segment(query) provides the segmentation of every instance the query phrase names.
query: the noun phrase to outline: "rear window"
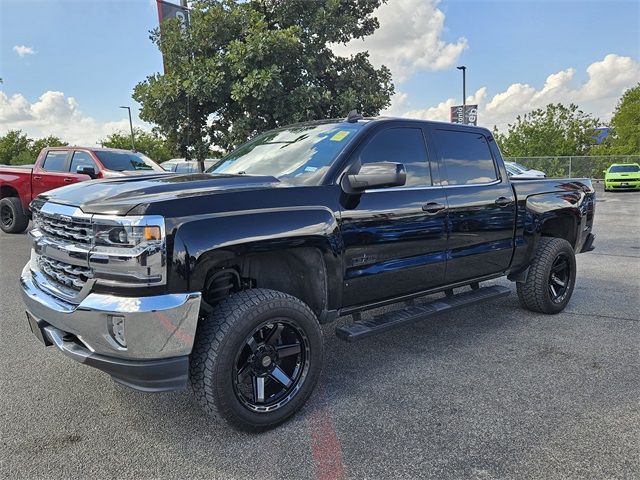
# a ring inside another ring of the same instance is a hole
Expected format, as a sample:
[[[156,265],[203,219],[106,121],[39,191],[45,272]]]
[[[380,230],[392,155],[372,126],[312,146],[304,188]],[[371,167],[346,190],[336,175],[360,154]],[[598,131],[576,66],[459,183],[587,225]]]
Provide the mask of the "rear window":
[[[610,167],[609,172],[612,173],[631,173],[640,171],[640,166],[636,165],[615,165]]]
[[[130,152],[100,151],[95,151],[95,153],[106,169],[114,171],[138,171],[142,170],[157,171],[163,171],[163,169],[156,164],[149,158],[141,154]]]
[[[42,168],[47,171],[54,172],[66,172],[66,159],[69,151],[63,151],[57,150],[55,151],[49,151],[46,155]]]
[[[485,137],[479,133],[445,130],[438,130],[435,137],[436,145],[440,161],[444,165],[446,174],[443,179],[443,185],[469,185],[490,183],[498,179],[495,166],[489,146]]]

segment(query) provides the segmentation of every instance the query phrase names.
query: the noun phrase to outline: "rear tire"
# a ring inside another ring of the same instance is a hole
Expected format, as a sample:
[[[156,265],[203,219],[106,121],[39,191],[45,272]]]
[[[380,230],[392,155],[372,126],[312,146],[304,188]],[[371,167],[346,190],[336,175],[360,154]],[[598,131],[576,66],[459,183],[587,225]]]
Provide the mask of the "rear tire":
[[[0,201],[0,229],[6,233],[21,233],[25,231],[29,224],[29,217],[24,212],[20,199],[16,197],[6,197]]]
[[[245,430],[262,430],[274,427],[285,421],[302,407],[312,392],[320,376],[323,360],[323,337],[317,318],[307,305],[295,297],[278,291],[263,289],[252,289],[231,295],[216,305],[211,313],[200,320],[190,361],[190,382],[198,402],[205,412],[211,416],[224,418],[236,427]]]
[[[542,237],[539,241],[534,258],[528,270],[525,282],[517,282],[517,292],[520,303],[523,307],[531,311],[549,314],[556,314],[564,310],[570,299],[574,288],[576,276],[576,268],[575,255],[572,247],[566,240],[559,238]]]

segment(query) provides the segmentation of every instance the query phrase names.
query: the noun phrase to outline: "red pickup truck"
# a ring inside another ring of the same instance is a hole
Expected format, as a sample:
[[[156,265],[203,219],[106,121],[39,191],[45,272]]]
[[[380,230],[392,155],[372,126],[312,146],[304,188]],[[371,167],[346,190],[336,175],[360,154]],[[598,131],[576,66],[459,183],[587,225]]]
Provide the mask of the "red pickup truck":
[[[148,171],[165,172],[161,167],[143,154],[126,150],[99,148],[69,147],[48,147],[41,151],[33,168],[27,167],[0,167],[0,229],[7,233],[22,233],[28,226],[30,217],[29,206],[32,199],[44,192],[67,185],[91,179],[115,177],[150,172]]]

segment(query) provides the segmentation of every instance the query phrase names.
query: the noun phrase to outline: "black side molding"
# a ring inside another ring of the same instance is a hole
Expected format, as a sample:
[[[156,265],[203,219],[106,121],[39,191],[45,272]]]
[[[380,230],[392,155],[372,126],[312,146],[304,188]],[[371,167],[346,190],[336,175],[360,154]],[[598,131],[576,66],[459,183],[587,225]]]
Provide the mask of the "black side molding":
[[[425,320],[439,314],[470,306],[497,298],[510,295],[511,290],[503,286],[495,285],[472,290],[442,298],[427,304],[411,306],[379,315],[368,320],[361,320],[335,329],[337,337],[346,341],[353,342],[380,333],[421,320]]]

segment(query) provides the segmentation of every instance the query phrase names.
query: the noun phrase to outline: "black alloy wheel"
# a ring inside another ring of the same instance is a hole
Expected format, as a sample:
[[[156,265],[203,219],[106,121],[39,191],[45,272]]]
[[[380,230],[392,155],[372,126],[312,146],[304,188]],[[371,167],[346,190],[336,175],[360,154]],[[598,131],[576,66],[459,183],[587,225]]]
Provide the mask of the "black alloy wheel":
[[[208,415],[225,419],[238,428],[252,431],[272,428],[284,422],[302,407],[311,394],[319,378],[323,363],[323,335],[316,315],[303,301],[286,293],[262,288],[255,288],[234,293],[222,300],[200,319],[190,359],[190,383],[199,404]]]
[[[308,372],[308,341],[303,331],[283,317],[261,326],[248,336],[237,355],[233,375],[234,390],[241,403],[247,408],[255,412],[268,412],[277,410],[287,404],[303,386]]]
[[[14,217],[13,212],[10,206],[6,204],[0,205],[0,222],[4,228],[9,229],[12,225],[14,221]]]
[[[562,311],[570,301],[575,284],[577,272],[576,268],[575,253],[571,244],[566,239],[551,237],[540,237],[537,247],[530,264],[524,281],[518,281],[516,285],[519,301],[524,308],[536,312],[551,314],[556,314]]]
[[[555,259],[552,265],[548,280],[549,295],[553,303],[562,303],[566,297],[571,278],[571,265],[569,259],[565,254],[561,253]]]

